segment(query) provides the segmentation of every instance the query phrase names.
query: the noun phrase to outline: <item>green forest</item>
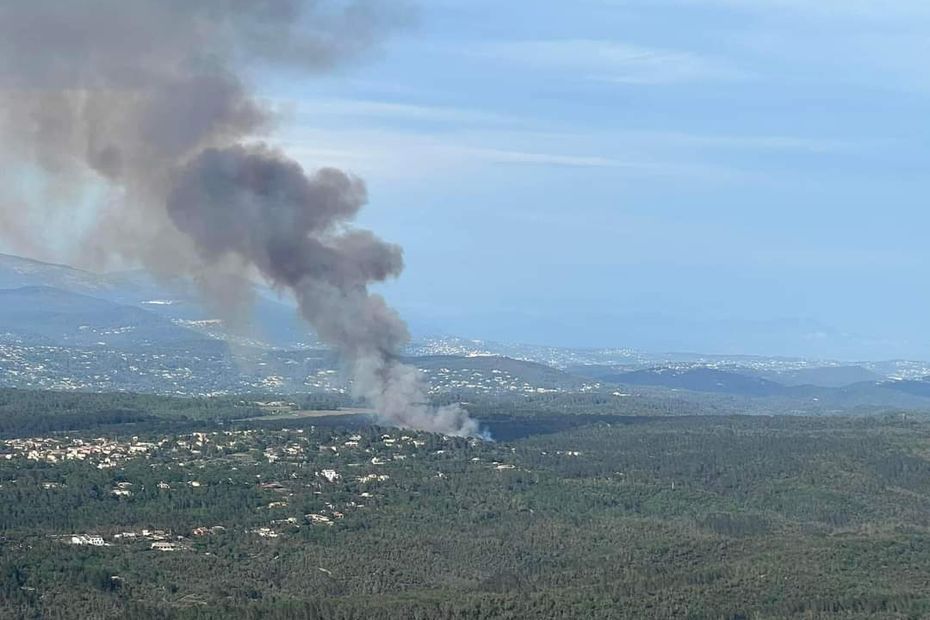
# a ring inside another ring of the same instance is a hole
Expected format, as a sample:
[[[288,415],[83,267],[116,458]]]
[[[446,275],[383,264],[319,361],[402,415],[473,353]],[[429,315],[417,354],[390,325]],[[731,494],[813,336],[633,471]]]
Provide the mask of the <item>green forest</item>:
[[[0,402],[0,618],[334,618],[338,619],[631,618],[922,618],[930,616],[930,420],[898,412],[856,417],[700,415],[658,406],[643,416],[610,410],[609,403],[549,400],[471,404],[498,441],[455,438],[374,426],[368,418],[260,419],[260,406],[245,399],[177,399],[129,395],[85,395],[6,391]]]

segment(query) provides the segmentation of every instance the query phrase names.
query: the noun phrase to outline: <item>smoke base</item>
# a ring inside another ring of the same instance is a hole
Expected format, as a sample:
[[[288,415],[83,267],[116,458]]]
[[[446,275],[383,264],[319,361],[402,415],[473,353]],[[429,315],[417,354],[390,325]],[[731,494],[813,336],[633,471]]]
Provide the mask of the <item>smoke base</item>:
[[[68,221],[73,197],[88,183],[104,184],[109,193],[87,234],[81,237],[82,261],[100,266],[115,259],[139,263],[158,275],[191,275],[216,306],[238,309],[250,300],[250,292],[235,274],[256,272],[272,285],[292,292],[304,317],[322,341],[337,349],[348,365],[356,395],[370,402],[385,423],[448,434],[478,436],[481,429],[460,407],[430,408],[420,371],[399,361],[398,354],[410,337],[403,321],[369,286],[398,276],[403,268],[402,249],[352,225],[368,198],[363,181],[335,168],[308,173],[294,159],[262,142],[275,118],[248,87],[248,71],[268,67],[313,74],[357,59],[402,20],[394,5],[370,0],[87,0],[78,4],[53,0],[0,0],[0,161],[40,169],[54,199],[44,203],[15,201],[10,192],[0,193],[0,234],[31,246],[41,246],[50,221]]]

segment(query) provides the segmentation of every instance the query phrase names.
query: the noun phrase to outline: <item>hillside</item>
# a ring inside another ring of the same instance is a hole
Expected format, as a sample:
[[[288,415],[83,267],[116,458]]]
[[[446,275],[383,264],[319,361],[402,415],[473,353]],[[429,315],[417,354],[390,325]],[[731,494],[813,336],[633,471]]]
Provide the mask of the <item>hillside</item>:
[[[589,383],[582,378],[542,364],[498,356],[472,356],[466,357],[445,355],[407,358],[409,362],[415,365],[427,374],[434,393],[445,392],[515,393],[529,393],[551,391],[574,391],[584,389]]]
[[[843,387],[858,383],[882,381],[885,377],[877,372],[857,365],[845,365],[841,366],[826,366],[788,370],[780,372],[764,372],[759,374],[760,377],[789,386],[811,385],[822,387]]]
[[[244,339],[252,344],[285,347],[305,346],[315,344],[315,339],[305,323],[301,321],[292,305],[278,298],[276,293],[266,288],[254,286],[254,302],[248,314],[248,323],[230,328],[219,322],[217,312],[206,304],[193,281],[183,279],[157,280],[143,271],[134,271],[100,274],[61,265],[46,263],[0,253],[0,289],[14,289],[28,287],[46,287],[141,309],[173,321],[186,321],[191,329],[203,331],[211,336],[239,341]],[[10,297],[7,303],[17,303],[17,299]],[[28,303],[22,310],[28,312]]]
[[[489,443],[371,425],[369,421],[313,418],[273,422],[251,419],[250,404],[239,399],[160,399],[127,395],[81,397],[0,391],[0,414],[14,414],[6,435],[0,426],[0,618],[295,618],[322,619],[649,618],[926,618],[930,610],[926,584],[930,578],[930,463],[927,459],[930,425],[924,417],[896,415],[870,419],[742,416],[628,417],[570,416],[561,430],[525,420],[526,433]],[[495,431],[499,419],[483,419]]]
[[[764,379],[741,374],[703,367],[676,368],[660,367],[643,370],[619,373],[599,370],[593,376],[602,381],[622,385],[655,386],[699,392],[709,392],[754,397],[778,395],[785,393],[786,389],[783,385]]]
[[[14,289],[0,290],[0,331],[7,340],[13,339],[27,343],[69,347],[84,347],[103,346],[118,349],[131,349],[161,347],[172,348],[182,344],[191,344],[206,340],[205,336],[179,326],[169,320],[141,309],[51,287],[30,286]]]

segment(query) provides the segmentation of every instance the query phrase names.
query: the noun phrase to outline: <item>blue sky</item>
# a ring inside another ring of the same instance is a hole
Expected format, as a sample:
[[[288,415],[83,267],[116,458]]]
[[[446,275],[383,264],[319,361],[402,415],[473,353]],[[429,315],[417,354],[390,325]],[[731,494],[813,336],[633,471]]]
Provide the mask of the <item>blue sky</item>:
[[[361,222],[406,247],[408,270],[384,292],[406,313],[417,331],[539,343],[857,358],[930,356],[927,320],[930,212],[927,205],[930,2],[825,0],[595,0],[514,2],[431,0],[421,5],[415,24],[388,41],[379,55],[319,80],[270,77],[263,90],[286,112],[277,137],[307,166],[339,165],[367,178],[372,201]]]
[[[505,341],[576,346],[628,346],[647,350],[790,355],[847,359],[908,357],[930,359],[930,330],[927,326],[930,212],[927,208],[930,89],[930,2],[909,0],[525,0],[421,0],[408,23],[365,59],[318,77],[257,70],[253,76],[262,95],[282,113],[272,139],[310,168],[333,164],[366,178],[372,198],[359,223],[404,246],[408,268],[400,279],[381,289],[420,335],[445,334]],[[100,198],[91,192],[80,199],[90,205]]]

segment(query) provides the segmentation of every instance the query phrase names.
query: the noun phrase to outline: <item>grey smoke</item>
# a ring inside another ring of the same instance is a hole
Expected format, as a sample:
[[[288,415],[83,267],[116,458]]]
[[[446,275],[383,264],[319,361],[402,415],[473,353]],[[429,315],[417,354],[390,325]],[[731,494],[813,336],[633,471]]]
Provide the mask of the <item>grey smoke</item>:
[[[293,292],[303,316],[323,340],[339,350],[351,371],[354,388],[389,424],[459,435],[478,435],[479,427],[460,407],[431,408],[420,373],[397,358],[409,336],[403,320],[368,286],[398,276],[403,268],[402,250],[351,223],[368,198],[363,181],[335,168],[308,173],[298,163],[263,142],[275,119],[247,85],[250,72],[269,66],[302,74],[328,70],[358,58],[401,20],[396,0],[47,0],[0,0],[0,165],[12,170],[27,164],[44,171],[49,200],[27,206],[0,192],[0,234],[40,244],[44,231],[89,183],[106,187],[105,204],[82,243],[82,260],[102,265],[115,258],[141,263],[157,274],[190,274],[203,285],[202,290],[226,303],[247,301],[248,291],[236,289],[237,273],[256,273],[275,286]]]

